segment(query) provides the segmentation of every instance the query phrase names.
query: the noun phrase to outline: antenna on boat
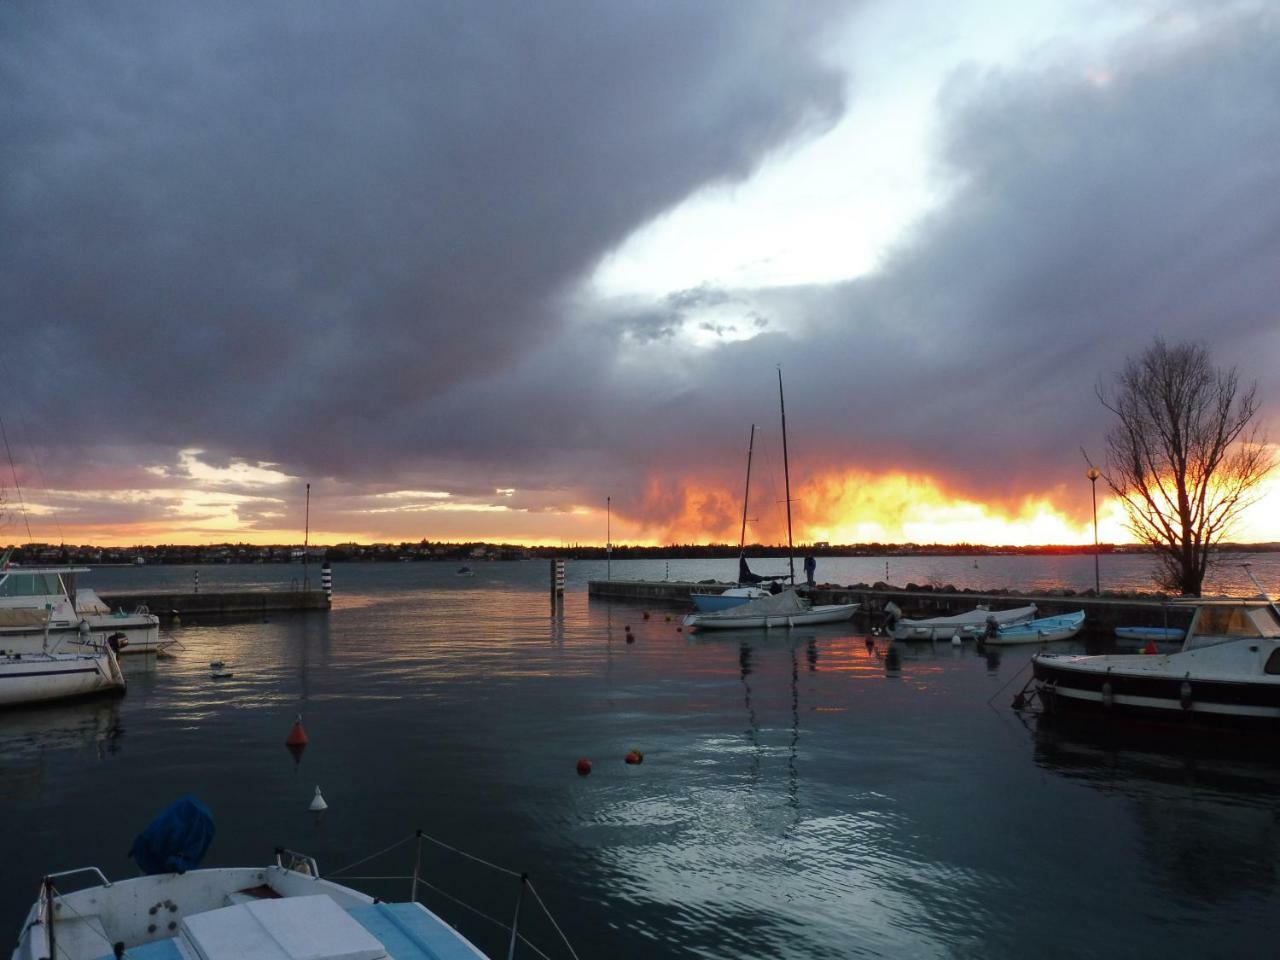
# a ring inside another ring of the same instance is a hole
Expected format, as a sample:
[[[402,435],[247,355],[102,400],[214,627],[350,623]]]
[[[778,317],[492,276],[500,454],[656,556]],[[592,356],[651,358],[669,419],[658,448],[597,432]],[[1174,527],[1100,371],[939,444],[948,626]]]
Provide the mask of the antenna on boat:
[[[1280,608],[1272,598],[1267,591],[1253,573],[1251,562],[1243,562],[1241,566],[1257,588],[1261,597],[1268,601],[1274,611],[1280,616]]]
[[[789,468],[785,411],[785,404],[780,364],[777,368],[779,389],[784,462],[784,477],[788,535],[788,552],[789,578],[793,588],[795,584],[794,565],[794,553],[792,529],[791,502],[789,482]]]
[[[3,440],[19,502],[20,507],[28,537],[28,542],[33,542],[34,538],[31,533],[28,515],[26,509],[11,450],[2,418],[0,418],[0,436]]]

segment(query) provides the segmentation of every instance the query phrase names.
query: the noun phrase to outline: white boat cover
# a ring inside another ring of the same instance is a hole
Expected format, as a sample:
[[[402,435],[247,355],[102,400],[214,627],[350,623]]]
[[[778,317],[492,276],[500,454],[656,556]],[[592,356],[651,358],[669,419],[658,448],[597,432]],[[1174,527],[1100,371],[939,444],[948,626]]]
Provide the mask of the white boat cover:
[[[746,617],[783,617],[801,614],[810,611],[810,603],[801,597],[792,589],[786,589],[779,593],[756,598],[720,611],[696,615],[699,621],[722,619],[740,619]]]
[[[320,895],[259,900],[197,914],[183,919],[181,939],[194,948],[201,960],[238,960],[249,957],[259,960],[379,960],[387,955],[384,947],[375,937],[328,896]]]

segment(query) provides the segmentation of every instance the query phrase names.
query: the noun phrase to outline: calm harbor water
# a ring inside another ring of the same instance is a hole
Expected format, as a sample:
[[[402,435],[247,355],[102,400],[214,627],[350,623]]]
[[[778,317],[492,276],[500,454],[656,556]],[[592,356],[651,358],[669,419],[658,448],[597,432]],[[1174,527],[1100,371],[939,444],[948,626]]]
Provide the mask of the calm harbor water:
[[[679,609],[588,601],[583,586],[604,564],[571,564],[563,620],[549,617],[545,563],[477,564],[475,578],[456,578],[452,564],[337,565],[334,611],[234,624],[187,623],[173,630],[184,651],[148,670],[134,664],[125,698],[0,713],[0,926],[15,936],[42,872],[95,863],[112,876],[133,875],[125,851],[153,813],[185,791],[210,805],[220,828],[207,864],[263,863],[277,844],[312,853],[329,873],[413,833],[415,827],[500,864],[529,872],[581,956],[639,957],[1086,956],[1273,956],[1280,930],[1280,759],[1272,745],[1180,744],[1164,733],[1112,738],[1020,719],[1007,708],[1031,653],[1013,648],[990,660],[968,646],[903,644],[900,667],[885,661],[883,640],[869,651],[859,624],[699,638],[675,632]],[[1008,558],[891,560],[891,580],[979,586],[1090,586],[1093,558]],[[423,873],[447,892],[502,918],[514,908],[514,884],[443,852],[429,851]],[[192,568],[99,569],[84,581],[100,590],[185,585]],[[288,584],[300,567],[201,567],[201,587]],[[493,955],[504,954],[502,933],[429,890],[422,898]],[[883,559],[820,562],[819,580],[882,580]],[[351,872],[363,876],[404,876],[412,867],[406,846]],[[730,561],[671,561],[671,579],[728,576]],[[1103,557],[1104,584],[1146,575],[1142,558]],[[297,764],[282,744],[300,710],[312,741]],[[614,562],[613,576],[663,579],[663,561]],[[352,884],[383,897],[407,898],[408,882],[363,879]],[[554,934],[527,909],[529,935],[556,957]],[[1254,571],[1271,587],[1278,581],[1273,555],[1259,557]],[[319,820],[306,809],[317,783],[331,807]],[[224,660],[235,677],[212,682],[209,661]],[[579,756],[595,761],[591,777],[575,775]],[[633,747],[646,753],[641,766],[622,763]]]

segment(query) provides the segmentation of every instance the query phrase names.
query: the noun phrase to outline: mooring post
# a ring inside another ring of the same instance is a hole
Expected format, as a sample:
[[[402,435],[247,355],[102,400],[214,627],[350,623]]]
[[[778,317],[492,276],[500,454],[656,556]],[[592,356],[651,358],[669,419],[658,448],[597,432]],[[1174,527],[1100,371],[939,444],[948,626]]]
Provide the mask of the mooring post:
[[[199,593],[199,572],[197,569],[193,574],[194,593]]]
[[[331,563],[327,560],[322,564],[321,579],[322,589],[326,598],[326,602],[331,604],[333,591]]]

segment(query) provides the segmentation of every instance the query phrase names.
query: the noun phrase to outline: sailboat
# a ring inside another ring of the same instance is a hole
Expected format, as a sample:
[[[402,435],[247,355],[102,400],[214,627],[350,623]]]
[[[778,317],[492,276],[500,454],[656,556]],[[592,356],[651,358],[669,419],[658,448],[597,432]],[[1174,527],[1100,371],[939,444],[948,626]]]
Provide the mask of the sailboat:
[[[756,427],[752,423],[749,443],[738,563],[739,567],[737,585],[721,592],[692,591],[690,596],[699,612],[708,613],[728,609],[742,604],[750,600],[770,595],[766,589],[754,585],[769,579],[755,574],[750,570],[745,557],[745,534],[749,502],[751,471]]]
[[[800,626],[850,620],[859,604],[814,605],[797,593],[795,586],[794,551],[785,410],[782,376],[779,367],[778,378],[783,446],[784,475],[788,533],[788,558],[790,586],[778,592],[751,599],[727,609],[708,613],[693,613],[684,618],[683,625],[693,630],[727,629],[751,629]],[[745,568],[745,560],[739,566]]]

